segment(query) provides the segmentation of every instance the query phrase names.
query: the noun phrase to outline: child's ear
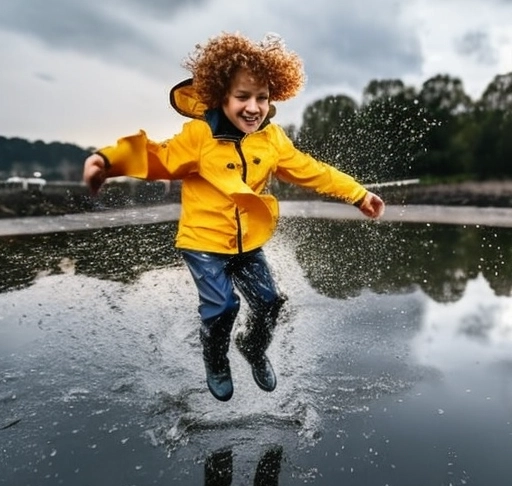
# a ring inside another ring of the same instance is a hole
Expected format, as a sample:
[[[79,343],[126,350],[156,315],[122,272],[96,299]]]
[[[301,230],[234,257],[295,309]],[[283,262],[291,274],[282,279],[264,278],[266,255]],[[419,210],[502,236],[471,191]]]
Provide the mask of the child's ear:
[[[273,118],[276,114],[277,111],[275,105],[271,104],[269,106],[269,111],[267,117],[268,119]]]

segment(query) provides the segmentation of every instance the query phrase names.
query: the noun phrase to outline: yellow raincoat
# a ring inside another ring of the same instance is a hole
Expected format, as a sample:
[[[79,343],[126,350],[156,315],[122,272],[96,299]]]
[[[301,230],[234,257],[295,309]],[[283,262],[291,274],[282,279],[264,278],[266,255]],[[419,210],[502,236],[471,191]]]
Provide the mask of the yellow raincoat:
[[[150,180],[182,180],[181,214],[176,242],[177,248],[228,254],[250,251],[260,247],[269,240],[275,229],[279,212],[277,200],[272,196],[264,193],[269,177],[273,175],[283,181],[314,189],[319,193],[336,197],[348,203],[355,203],[363,199],[367,191],[351,177],[324,163],[320,162],[296,149],[281,127],[266,120],[258,131],[244,135],[229,123],[220,109],[208,110],[197,99],[189,79],[171,89],[171,104],[179,113],[194,119],[185,123],[181,132],[170,139],[159,143],[149,140],[144,131],[119,139],[116,146],[105,147],[98,151],[105,159],[109,177],[121,175]]]

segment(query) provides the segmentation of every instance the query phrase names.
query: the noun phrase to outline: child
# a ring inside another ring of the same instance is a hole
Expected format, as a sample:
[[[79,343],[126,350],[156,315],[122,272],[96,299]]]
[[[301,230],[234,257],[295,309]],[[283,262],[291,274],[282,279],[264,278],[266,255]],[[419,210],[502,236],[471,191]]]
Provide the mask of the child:
[[[118,140],[117,145],[103,148],[87,158],[84,165],[84,180],[94,195],[108,177],[124,175],[144,179],[182,179],[181,214],[176,242],[196,284],[199,296],[200,332],[208,388],[215,398],[224,402],[232,398],[233,388],[228,353],[232,328],[240,306],[240,299],[235,287],[250,306],[246,327],[235,337],[236,345],[251,367],[254,380],[261,389],[270,392],[276,388],[276,375],[266,354],[284,297],[278,291],[262,249],[273,233],[278,219],[277,199],[264,192],[270,176],[333,196],[358,207],[369,218],[377,218],[384,212],[384,203],[378,196],[368,191],[349,176],[297,150],[282,128],[270,121],[276,110],[271,103],[290,99],[299,92],[304,82],[302,62],[296,54],[287,50],[279,37],[271,34],[258,44],[239,34],[223,33],[197,48],[183,63],[193,76],[171,89],[170,104],[181,114],[191,118],[173,138],[157,143],[148,139],[144,131]]]

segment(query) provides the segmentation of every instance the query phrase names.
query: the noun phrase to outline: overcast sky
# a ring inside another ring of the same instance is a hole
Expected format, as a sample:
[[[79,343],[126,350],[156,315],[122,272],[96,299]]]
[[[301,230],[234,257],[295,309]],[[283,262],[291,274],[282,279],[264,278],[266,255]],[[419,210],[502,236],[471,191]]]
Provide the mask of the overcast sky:
[[[309,103],[330,94],[346,94],[359,101],[364,87],[373,79],[399,79],[419,89],[426,80],[438,74],[447,74],[462,79],[466,92],[477,100],[495,76],[512,71],[512,0],[260,0],[256,1],[242,0],[3,0],[0,12],[0,136],[75,143],[83,147],[100,147],[143,128],[155,141],[168,138],[178,131],[185,120],[168,106],[168,89],[189,75],[180,64],[194,46],[223,31],[240,32],[258,41],[268,32],[280,33],[289,48],[299,53],[304,60],[308,80],[305,90],[293,100],[278,104],[277,123],[300,125],[302,112]]]

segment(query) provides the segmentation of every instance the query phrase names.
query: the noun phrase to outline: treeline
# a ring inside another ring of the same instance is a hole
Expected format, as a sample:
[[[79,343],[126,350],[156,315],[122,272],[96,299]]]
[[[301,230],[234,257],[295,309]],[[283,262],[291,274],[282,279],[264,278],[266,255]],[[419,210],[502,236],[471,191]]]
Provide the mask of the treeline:
[[[346,95],[332,95],[317,101],[306,107],[300,127],[288,126],[287,131],[298,147],[352,174],[366,183],[413,177],[425,180],[467,179],[478,180],[512,178],[512,73],[497,75],[488,86],[479,100],[473,100],[465,93],[462,80],[446,75],[439,75],[427,80],[419,89],[406,85],[400,80],[373,80],[364,88],[361,104]],[[29,176],[38,170],[46,180],[81,180],[83,160],[92,149],[59,142],[46,143],[42,141],[30,142],[20,138],[7,138],[0,136],[0,178],[12,175]]]
[[[73,144],[57,142],[46,143],[40,140],[33,142],[18,137],[8,138],[0,135],[0,178],[6,178],[10,176],[30,177],[36,172],[40,172],[46,180],[56,180],[77,181],[82,179],[83,162],[92,149],[85,149]]]
[[[298,146],[367,182],[382,181],[412,177],[427,180],[467,179],[478,180],[512,178],[512,73],[496,76],[488,86],[479,100],[472,100],[465,92],[461,80],[447,75],[438,75],[426,81],[418,91],[399,80],[373,80],[364,90],[361,105],[345,95],[329,96],[313,103],[304,110],[301,128],[289,127],[288,131]]]

